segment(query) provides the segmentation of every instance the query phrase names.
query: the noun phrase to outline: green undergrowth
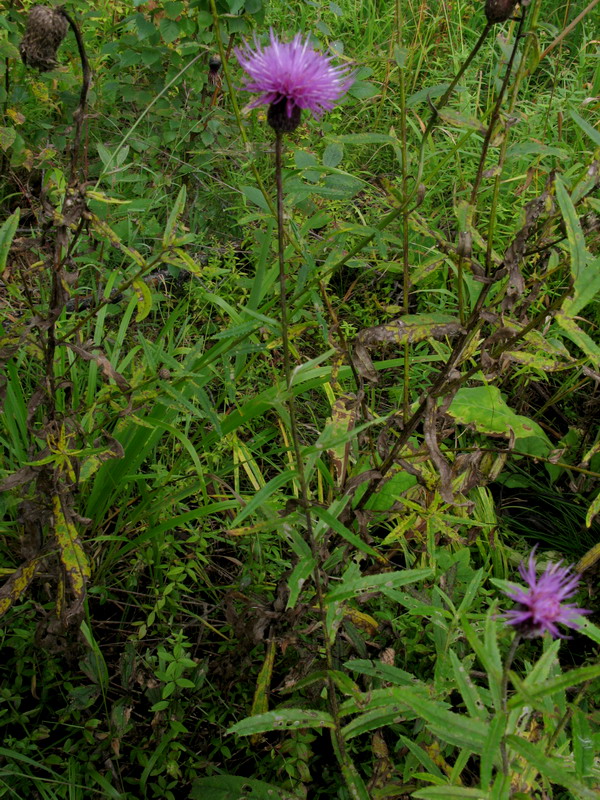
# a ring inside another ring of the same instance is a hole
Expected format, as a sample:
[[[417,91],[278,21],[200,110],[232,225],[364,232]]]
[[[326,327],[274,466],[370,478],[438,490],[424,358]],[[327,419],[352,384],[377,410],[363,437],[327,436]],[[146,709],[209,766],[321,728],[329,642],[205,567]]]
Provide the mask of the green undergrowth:
[[[85,3],[75,0],[66,9],[80,28],[92,72],[80,145],[74,149],[83,72],[72,30],[58,51],[59,67],[41,74],[21,64],[18,47],[31,3],[7,2],[0,10],[0,402],[0,600],[2,659],[0,670],[0,798],[243,799],[592,798],[600,788],[597,595],[600,420],[600,242],[598,5],[560,39],[585,4],[534,0],[491,31],[442,108],[442,97],[484,30],[483,2],[414,0],[265,3],[261,0]],[[357,72],[344,101],[320,120],[309,118],[285,142],[283,177],[291,380],[287,386],[281,322],[273,143],[264,108],[250,110],[234,48],[271,28],[287,41],[299,30]],[[565,645],[546,637],[526,639],[509,658],[513,633],[500,614],[513,603],[502,594],[533,546],[542,565],[564,559],[583,575],[575,602],[593,613]],[[215,81],[208,64],[217,54],[227,62]]]

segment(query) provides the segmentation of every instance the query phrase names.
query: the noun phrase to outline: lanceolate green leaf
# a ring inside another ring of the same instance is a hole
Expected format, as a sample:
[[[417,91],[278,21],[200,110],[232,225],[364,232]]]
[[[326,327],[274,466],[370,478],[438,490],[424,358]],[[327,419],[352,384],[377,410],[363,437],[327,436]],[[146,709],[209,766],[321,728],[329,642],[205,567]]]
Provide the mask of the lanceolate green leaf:
[[[7,218],[0,228],[0,273],[4,272],[6,266],[8,255],[13,238],[16,232],[20,216],[20,209],[17,209],[13,214]]]
[[[600,147],[600,132],[573,110],[570,110],[570,116],[589,137],[595,145],[596,147]]]
[[[468,712],[471,717],[483,719],[487,719],[487,714],[484,706],[476,687],[471,680],[463,665],[452,649],[449,654],[455,679],[459,690]]]
[[[357,577],[352,576],[347,580],[343,579],[341,583],[335,586],[325,597],[325,603],[327,604],[357,596],[365,592],[396,588],[411,583],[418,582],[430,577],[432,573],[430,569],[418,569],[416,570],[408,570]]]
[[[460,786],[452,786],[437,786],[419,790],[411,794],[411,797],[418,798],[423,798],[423,800],[463,800],[470,800],[490,800],[489,792],[477,789]]]
[[[177,232],[177,224],[179,219],[185,208],[186,198],[186,188],[185,184],[182,184],[175,202],[168,219],[163,236],[163,247],[166,249],[173,243],[176,238]]]
[[[195,779],[188,800],[239,800],[243,798],[247,800],[299,800],[297,795],[292,794],[288,791],[281,788],[260,780],[227,775],[217,775],[206,778]]]
[[[583,272],[586,266],[587,258],[587,252],[585,243],[585,239],[578,216],[572,201],[560,177],[556,177],[555,184],[556,198],[562,214],[566,229],[571,263],[571,275],[575,281]]]
[[[591,336],[587,333],[569,316],[560,309],[555,315],[555,320],[569,339],[573,342],[592,360],[594,364],[600,364],[600,348]]]
[[[527,698],[530,700],[540,699],[579,684],[600,677],[600,665],[596,664],[591,666],[572,669],[567,672],[549,680],[539,685],[525,685],[529,683],[525,680],[522,685],[527,694]],[[517,708],[524,702],[518,694],[510,700],[508,704],[508,709]]]
[[[335,724],[331,715],[325,712],[302,709],[285,708],[278,710],[264,713],[247,718],[233,725],[227,732],[245,736],[279,730],[306,728],[334,728]]]
[[[506,713],[502,712],[498,712],[489,724],[481,755],[480,768],[481,786],[490,786],[492,776],[494,763],[498,759],[500,742],[506,729],[507,717]]]
[[[590,788],[578,780],[569,770],[569,766],[567,761],[556,756],[547,756],[542,748],[515,735],[507,735],[506,740],[508,745],[529,764],[533,766],[548,780],[566,788],[581,800],[598,800],[598,791]]]

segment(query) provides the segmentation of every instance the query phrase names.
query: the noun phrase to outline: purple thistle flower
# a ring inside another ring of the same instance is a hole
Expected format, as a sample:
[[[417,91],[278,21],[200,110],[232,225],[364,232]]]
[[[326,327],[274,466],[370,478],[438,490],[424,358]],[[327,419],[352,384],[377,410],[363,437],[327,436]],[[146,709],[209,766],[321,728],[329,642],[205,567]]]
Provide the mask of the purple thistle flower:
[[[517,603],[518,607],[507,612],[503,615],[507,622],[515,627],[524,637],[531,638],[549,632],[553,638],[568,638],[559,632],[556,624],[562,624],[572,628],[579,627],[577,618],[591,612],[563,602],[567,598],[572,597],[576,592],[580,576],[571,572],[571,567],[562,567],[560,562],[548,565],[543,573],[538,578],[534,554],[535,550],[530,555],[528,565],[522,562],[519,567],[519,572],[528,588],[517,586],[504,593]]]
[[[349,73],[347,68],[332,65],[332,57],[316,51],[310,46],[308,38],[303,42],[300,33],[289,43],[280,42],[271,29],[269,44],[263,47],[255,37],[253,50],[246,42],[243,48],[236,48],[235,53],[241,66],[247,74],[245,91],[261,93],[259,97],[250,103],[251,108],[263,104],[269,104],[268,121],[275,130],[280,132],[294,130],[299,123],[302,109],[308,109],[317,120],[325,111],[331,110],[354,82],[354,73]]]

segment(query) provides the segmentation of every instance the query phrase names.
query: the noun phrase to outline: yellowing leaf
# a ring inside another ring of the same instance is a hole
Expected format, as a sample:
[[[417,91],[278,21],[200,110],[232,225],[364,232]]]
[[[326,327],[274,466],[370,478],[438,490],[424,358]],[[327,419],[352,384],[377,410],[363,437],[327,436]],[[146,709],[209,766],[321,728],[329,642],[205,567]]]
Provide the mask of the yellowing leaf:
[[[53,526],[61,560],[70,584],[76,603],[83,602],[85,595],[85,589],[87,581],[91,574],[90,565],[74,525],[66,516],[62,509],[61,498],[57,495],[53,495]]]
[[[21,566],[13,572],[0,589],[0,617],[4,615],[22,596],[41,565],[43,559],[36,557]]]
[[[133,288],[137,297],[138,305],[136,317],[136,321],[139,322],[146,318],[150,312],[152,307],[152,296],[150,290],[145,282],[140,279],[133,280]]]

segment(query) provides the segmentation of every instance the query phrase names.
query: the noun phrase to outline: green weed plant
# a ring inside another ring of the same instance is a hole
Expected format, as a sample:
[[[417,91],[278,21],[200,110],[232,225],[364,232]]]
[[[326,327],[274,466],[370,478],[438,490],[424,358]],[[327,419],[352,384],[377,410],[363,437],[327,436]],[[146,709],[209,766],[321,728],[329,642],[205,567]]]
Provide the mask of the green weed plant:
[[[20,63],[19,46],[32,3],[7,1],[0,10],[0,262],[1,536],[0,797],[230,800],[422,798],[496,800],[597,798],[600,785],[598,694],[600,632],[591,615],[569,641],[536,638],[518,644],[501,614],[517,566],[535,542],[542,561],[567,557],[583,576],[579,605],[596,611],[600,453],[598,301],[600,269],[598,4],[535,0],[520,3],[502,24],[486,23],[482,2],[409,0],[271,3],[258,0],[68,3],[71,30],[58,52],[58,68],[40,74]],[[271,27],[286,41],[302,31],[357,71],[347,98],[320,121],[307,121],[284,140],[278,177],[264,112],[248,111],[234,48]],[[529,530],[510,510],[511,487],[539,519]],[[283,213],[278,215],[276,182],[279,175]]]

